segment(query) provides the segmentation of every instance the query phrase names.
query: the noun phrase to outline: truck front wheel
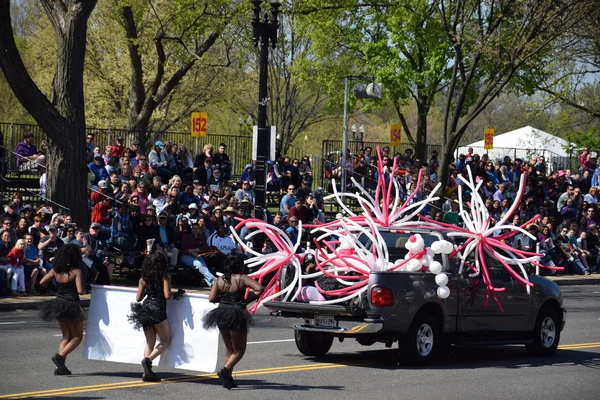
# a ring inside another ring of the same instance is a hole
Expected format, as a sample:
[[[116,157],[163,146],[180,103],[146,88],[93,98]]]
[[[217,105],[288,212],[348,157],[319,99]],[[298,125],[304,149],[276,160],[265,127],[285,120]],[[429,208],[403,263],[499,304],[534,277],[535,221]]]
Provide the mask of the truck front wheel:
[[[310,332],[299,330],[295,330],[295,340],[298,350],[303,354],[307,356],[324,356],[330,349],[334,339],[331,334],[316,332]]]
[[[415,319],[412,324],[406,337],[398,343],[401,351],[409,363],[415,365],[426,365],[432,362],[436,355],[442,343],[442,339],[436,319],[430,313],[421,313]]]
[[[526,348],[529,353],[534,356],[544,357],[551,356],[557,349],[560,339],[560,320],[557,314],[552,308],[545,307],[540,310],[533,331],[533,342],[526,345]]]

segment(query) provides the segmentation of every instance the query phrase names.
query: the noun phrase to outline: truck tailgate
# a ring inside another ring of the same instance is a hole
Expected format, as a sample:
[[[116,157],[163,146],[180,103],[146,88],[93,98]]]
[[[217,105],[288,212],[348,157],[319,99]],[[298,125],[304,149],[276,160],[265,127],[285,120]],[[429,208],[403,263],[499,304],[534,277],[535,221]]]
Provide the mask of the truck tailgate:
[[[347,317],[351,317],[355,316],[347,307],[334,305],[313,305],[306,303],[282,302],[274,301],[270,301],[263,304],[267,308],[279,311],[285,316],[302,317],[302,316],[311,317],[315,315],[326,315]]]

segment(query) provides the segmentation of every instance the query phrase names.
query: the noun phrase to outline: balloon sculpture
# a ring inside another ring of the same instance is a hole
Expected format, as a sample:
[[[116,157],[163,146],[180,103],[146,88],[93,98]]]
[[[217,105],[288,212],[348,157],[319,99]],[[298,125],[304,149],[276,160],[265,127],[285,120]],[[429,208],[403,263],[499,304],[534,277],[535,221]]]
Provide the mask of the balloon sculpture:
[[[469,169],[469,181],[460,176],[464,184],[458,187],[460,214],[464,228],[431,220],[419,214],[424,208],[439,198],[434,196],[440,187],[440,183],[423,199],[417,201],[423,170],[419,171],[415,188],[403,202],[400,195],[402,189],[395,178],[398,169],[395,158],[391,171],[382,164],[381,154],[378,147],[377,184],[374,197],[352,177],[356,193],[338,193],[333,179],[334,193],[325,199],[335,199],[348,216],[325,224],[298,225],[298,238],[295,243],[279,228],[257,219],[242,220],[232,231],[233,237],[250,257],[246,262],[249,267],[260,269],[250,275],[266,287],[263,295],[248,309],[254,313],[264,302],[276,299],[283,301],[295,301],[302,298],[303,281],[315,279],[315,288],[321,296],[310,304],[337,304],[358,298],[367,291],[370,271],[404,271],[414,273],[434,273],[437,286],[437,295],[442,299],[449,297],[448,278],[441,263],[433,260],[436,254],[447,254],[460,260],[460,274],[465,266],[472,271],[470,277],[482,277],[487,289],[486,306],[491,295],[502,309],[496,293],[505,289],[492,287],[484,255],[495,257],[513,277],[528,290],[531,285],[523,264],[528,263],[551,269],[562,269],[562,267],[550,267],[539,264],[540,254],[515,249],[501,241],[520,233],[535,238],[522,227],[536,220],[538,216],[519,227],[505,224],[506,220],[513,214],[524,192],[525,173],[522,176],[517,196],[510,210],[495,226],[491,226],[491,218],[478,191],[483,181],[475,183]],[[411,235],[405,245],[408,252],[403,259],[391,260],[385,241],[378,230],[383,227],[406,232],[424,230],[445,230],[448,236],[463,240],[459,247],[446,240],[437,240],[427,248],[420,234]],[[245,237],[248,243],[256,234],[262,234],[273,244],[274,253],[263,254],[244,243],[236,233],[243,225],[252,232]],[[323,276],[333,279],[339,284],[336,290],[321,289],[316,279]],[[301,248],[302,228],[310,229],[315,247]],[[315,272],[302,273],[302,265],[307,257],[313,258],[316,265]],[[357,215],[344,203],[343,198],[353,199],[361,207],[362,215]],[[465,209],[462,200],[463,185],[471,191],[470,212]],[[288,277],[284,282],[278,278],[285,267]],[[497,230],[508,230],[497,236],[492,236]],[[510,265],[517,265],[521,274],[514,271]],[[467,262],[473,253],[474,264]]]

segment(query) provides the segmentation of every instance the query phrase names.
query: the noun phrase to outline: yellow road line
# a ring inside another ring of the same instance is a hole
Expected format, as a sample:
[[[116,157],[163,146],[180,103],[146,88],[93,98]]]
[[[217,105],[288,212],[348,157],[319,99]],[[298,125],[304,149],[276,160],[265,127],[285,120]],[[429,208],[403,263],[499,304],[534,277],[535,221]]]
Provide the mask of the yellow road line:
[[[179,382],[196,381],[217,378],[216,373],[209,374],[189,375],[164,379],[160,382],[125,381],[112,383],[83,386],[70,387],[55,389],[0,395],[0,399],[15,399],[33,397],[42,397],[108,390],[131,388],[142,386],[169,384]],[[295,365],[238,371],[234,372],[235,377],[249,376],[267,374],[283,373],[340,368],[350,366],[391,362],[396,362],[390,359],[381,359],[379,360],[365,360],[353,362],[337,363],[324,363]],[[594,342],[592,343],[570,344],[558,346],[558,350],[584,349],[600,347],[600,342]]]

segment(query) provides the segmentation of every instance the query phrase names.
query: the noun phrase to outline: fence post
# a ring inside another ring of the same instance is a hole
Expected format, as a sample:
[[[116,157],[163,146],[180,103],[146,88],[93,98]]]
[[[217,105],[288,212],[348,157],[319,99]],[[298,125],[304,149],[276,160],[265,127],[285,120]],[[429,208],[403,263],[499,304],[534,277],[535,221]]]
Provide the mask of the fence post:
[[[14,125],[15,124],[11,123],[10,128],[11,133],[10,134],[10,146],[9,161],[10,165],[9,169],[11,169],[16,166],[16,160],[13,153],[12,154],[13,149],[16,149],[16,146],[14,142],[15,133],[14,129]]]
[[[238,139],[237,136],[235,136],[233,142],[233,161],[231,167],[231,175],[234,175],[234,171],[236,171],[236,167],[238,163],[237,164],[238,157],[237,144],[238,146],[237,139]]]

